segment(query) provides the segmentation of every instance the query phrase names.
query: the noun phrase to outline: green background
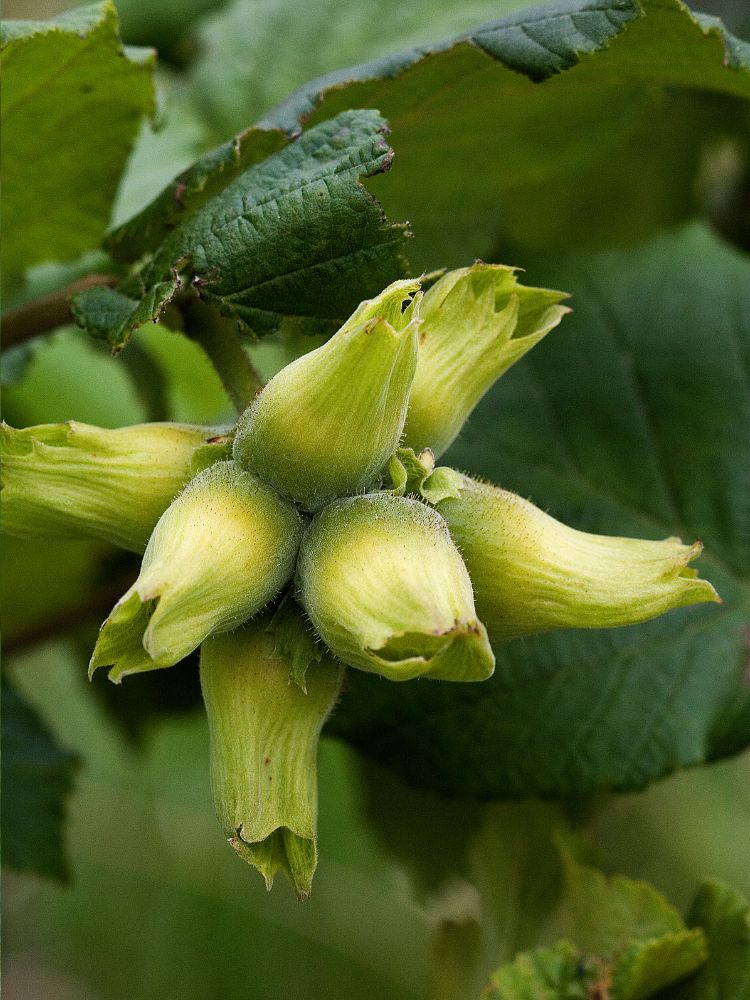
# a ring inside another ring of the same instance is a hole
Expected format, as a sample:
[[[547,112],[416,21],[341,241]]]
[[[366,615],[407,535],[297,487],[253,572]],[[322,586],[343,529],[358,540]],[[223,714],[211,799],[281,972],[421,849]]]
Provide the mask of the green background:
[[[91,569],[116,556],[95,544],[36,544],[4,540],[3,611],[9,673],[61,742],[81,758],[65,836],[71,877],[67,886],[16,873],[4,876],[3,980],[7,996],[92,1000],[231,997],[261,999],[476,997],[499,961],[536,942],[533,889],[517,888],[516,911],[508,913],[508,870],[518,873],[513,846],[529,824],[526,805],[506,805],[499,821],[494,807],[444,800],[428,791],[416,791],[332,735],[323,740],[320,762],[320,862],[312,898],[301,906],[281,878],[268,896],[257,873],[239,864],[220,836],[209,797],[206,723],[200,711],[178,710],[146,725],[147,697],[133,686],[124,726],[107,707],[114,695],[90,690],[84,673],[97,622],[86,617],[61,641],[48,625],[65,618],[92,584]],[[118,195],[114,218],[118,223],[140,208],[180,169],[318,73],[453,34],[525,5],[517,2],[449,4],[355,4],[321,46],[309,46],[310,34],[336,21],[329,4],[313,5],[312,21],[290,26],[286,59],[277,58],[272,40],[284,5],[267,3],[250,39],[243,4],[126,0],[120,5],[126,43],[157,46],[164,61],[159,78],[164,129],[154,136],[145,129]],[[673,775],[638,793],[577,796],[569,803],[568,814],[595,846],[596,861],[603,869],[649,880],[685,912],[704,877],[721,878],[749,896],[750,760],[746,752],[730,760]],[[211,422],[232,418],[228,400],[197,347],[166,331],[147,327],[139,336],[139,357],[123,365],[70,330],[33,345],[24,378],[4,392],[5,419],[17,426],[73,418],[113,427],[149,418],[158,406],[175,419]],[[534,415],[512,426],[527,450],[513,454],[510,430],[498,433],[504,459],[487,458],[483,468],[579,523],[592,495],[548,495],[556,470],[544,471],[542,435]],[[660,275],[680,251],[711,260],[726,253],[697,226],[622,260],[600,260],[584,270],[607,286],[624,274],[637,286],[639,267]],[[582,266],[537,256],[509,261],[529,265],[532,280],[575,290]],[[504,382],[491,405],[510,412],[525,401],[532,368]],[[533,370],[554,382],[573,333],[540,353]],[[292,338],[254,348],[257,364],[270,373],[296,348]],[[21,1],[5,3],[4,17],[48,17],[61,6]],[[599,530],[625,529],[622,510],[604,502],[588,514]],[[196,686],[195,665],[182,664],[169,677],[189,705]],[[704,4],[740,34],[749,28],[737,5]],[[456,449],[456,461],[467,467],[478,453],[471,429]],[[543,760],[558,755],[553,729],[536,737]],[[699,737],[683,756],[669,757],[666,770],[701,758]],[[481,918],[475,926],[476,901],[463,880],[467,867],[480,892]],[[412,737],[422,753],[432,753],[429,726]],[[490,780],[502,784],[506,759],[499,748]],[[38,289],[57,281],[49,267],[32,275]],[[486,853],[486,829],[501,827],[497,851]],[[356,733],[357,718],[343,711],[337,727]],[[243,82],[252,73],[264,84],[250,92]],[[445,920],[459,937],[455,958]],[[597,104],[590,112],[595,126],[606,112]],[[390,220],[401,220],[401,193]],[[588,440],[596,465],[601,444]],[[537,446],[538,471],[527,468]],[[694,312],[672,324],[694,322]],[[455,972],[463,987],[449,986]]]

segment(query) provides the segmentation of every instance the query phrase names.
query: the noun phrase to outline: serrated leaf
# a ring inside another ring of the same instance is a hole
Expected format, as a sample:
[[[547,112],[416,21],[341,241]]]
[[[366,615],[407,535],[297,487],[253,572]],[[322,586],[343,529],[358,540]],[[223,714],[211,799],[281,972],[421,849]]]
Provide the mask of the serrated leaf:
[[[106,334],[116,351],[123,347],[134,330],[156,318],[179,289],[192,284],[203,298],[257,336],[273,331],[286,315],[307,323],[312,330],[333,330],[361,299],[376,293],[407,268],[402,252],[407,234],[405,225],[390,226],[359,180],[390,168],[392,153],[384,139],[385,123],[375,111],[350,111],[320,125],[246,171],[172,230],[150,261],[112,295],[85,292],[73,299],[76,321],[98,335]],[[155,218],[161,220],[157,205]]]
[[[696,212],[695,183],[706,144],[719,135],[743,142],[749,128],[750,46],[726,34],[717,22],[697,21],[679,0],[569,0],[518,12],[444,43],[428,45],[326,75],[304,86],[260,123],[292,130],[301,119],[315,121],[350,106],[377,106],[392,126],[399,167],[387,185],[373,186],[389,215],[411,218],[416,236],[411,258],[419,267],[457,266],[476,256],[495,260],[494,249],[510,241],[526,247],[594,246],[635,239]],[[471,163],[471,184],[464,183],[466,164]]]
[[[65,817],[65,801],[73,786],[73,773],[78,763],[75,755],[59,746],[36,711],[9,684],[2,682],[2,821],[3,865],[14,871],[30,872],[58,879],[66,879],[67,873],[63,837],[63,825]]]
[[[750,996],[750,904],[740,893],[719,882],[709,881],[701,886],[692,906],[688,919],[689,924],[703,930],[708,941],[708,961],[691,981],[664,995],[663,1000],[748,1000]]]
[[[2,31],[3,83],[2,121],[4,191],[3,195],[4,231],[2,262],[4,289],[16,291],[25,268],[45,260],[69,260],[98,244],[108,224],[116,188],[143,115],[153,112],[152,52],[124,48],[119,40],[117,16],[111,1],[85,7],[48,22],[5,21]]]
[[[494,973],[490,985],[483,995],[483,1000],[591,1000],[602,996],[610,1000],[646,1000],[657,995],[664,986],[681,980],[680,990],[687,988],[685,978],[705,961],[705,940],[701,932],[684,931],[679,934],[666,936],[650,942],[632,942],[621,956],[610,960],[588,954],[568,941],[562,940],[550,947],[543,947],[522,953]]]
[[[561,939],[551,948],[541,948],[521,953],[494,974],[488,996],[497,1000],[588,1000],[602,994],[611,1000],[646,1000],[670,984],[683,980],[706,961],[706,939],[701,929],[687,929],[678,913],[653,886],[621,876],[608,879],[599,870],[575,860],[569,849],[560,846],[563,878],[557,915],[544,935],[559,934]]]
[[[459,5],[447,0],[411,0],[407,5],[397,0],[363,0],[343,5],[337,0],[322,0],[302,6],[290,0],[232,0],[213,16],[205,19],[199,29],[200,51],[191,71],[190,94],[219,138],[242,130],[305,82],[354,61],[385,56],[409,46],[434,42],[474,27],[481,22],[527,5],[528,0],[467,0]],[[317,44],[309,45],[309,38],[315,38]]]
[[[107,236],[105,245],[115,259],[127,262],[137,260],[143,253],[156,251],[164,239],[182,222],[219,193],[233,180],[256,163],[260,163],[287,144],[290,139],[279,130],[263,130],[251,128],[215,149],[199,157],[191,166],[176,177],[141,211]]]
[[[483,809],[483,819],[469,850],[470,877],[480,896],[482,944],[469,976],[502,963],[492,979],[496,992],[488,988],[488,996],[503,1000],[576,998],[618,1000],[642,1000],[658,993],[666,985],[685,978],[706,960],[706,941],[701,929],[688,929],[677,910],[650,884],[619,875],[609,877],[589,863],[593,846],[584,831],[572,828],[558,805],[531,801],[517,804],[494,804]],[[466,997],[477,993],[467,989]]]
[[[746,676],[750,611],[750,381],[750,264],[698,226],[632,251],[534,262],[529,271],[573,290],[574,313],[559,330],[502,380],[479,407],[447,461],[527,496],[561,520],[588,531],[655,538],[676,534],[705,542],[702,571],[717,587],[726,604],[671,613],[651,623],[620,630],[559,632],[498,646],[496,676],[482,685],[409,685],[397,692],[357,675],[330,726],[365,752],[396,768],[411,781],[451,793],[486,798],[529,794],[568,795],[600,788],[637,788],[675,769],[739,751],[750,742],[750,690]]]
[[[593,972],[585,965],[581,951],[568,941],[561,941],[552,946],[522,953],[495,972],[490,985],[483,995],[483,1000],[586,1000],[591,996],[590,987],[594,980]]]
[[[612,974],[612,1000],[646,1000],[673,983],[681,981],[683,989],[687,984],[683,980],[704,964],[707,956],[706,937],[701,929],[693,929],[667,934],[651,940],[631,942],[617,957]]]
[[[564,905],[561,921],[562,934],[573,939],[583,950],[593,954],[607,955],[619,951],[630,939],[645,941],[680,932],[686,928],[677,910],[649,883],[616,875],[608,879],[601,871],[576,859],[568,848],[562,847],[561,852],[565,884]]]

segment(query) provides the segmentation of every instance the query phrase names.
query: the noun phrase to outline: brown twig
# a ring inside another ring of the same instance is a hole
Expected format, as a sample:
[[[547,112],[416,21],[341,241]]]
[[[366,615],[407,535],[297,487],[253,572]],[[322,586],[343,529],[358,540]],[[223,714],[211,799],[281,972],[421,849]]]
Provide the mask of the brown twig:
[[[73,295],[89,288],[103,286],[113,287],[119,283],[119,278],[113,275],[94,273],[80,279],[63,289],[8,311],[2,315],[2,338],[4,347],[9,348],[39,335],[49,332],[72,322],[73,318],[70,311],[70,301]]]

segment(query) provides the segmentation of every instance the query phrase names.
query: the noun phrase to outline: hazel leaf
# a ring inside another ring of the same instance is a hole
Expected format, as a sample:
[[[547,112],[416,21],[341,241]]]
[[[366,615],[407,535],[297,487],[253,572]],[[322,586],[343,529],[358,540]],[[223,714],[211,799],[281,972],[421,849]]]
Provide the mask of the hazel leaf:
[[[202,205],[196,193],[196,210],[185,214],[174,228],[156,207],[154,224],[166,237],[117,291],[88,290],[75,297],[73,307],[78,324],[99,336],[105,335],[116,351],[122,348],[135,330],[158,317],[179,290],[191,284],[205,300],[258,337],[276,329],[284,317],[293,317],[312,332],[332,332],[364,296],[374,294],[407,269],[403,246],[408,234],[405,225],[389,225],[376,201],[363,186],[360,180],[390,169],[393,154],[384,138],[388,127],[376,111],[346,111],[308,131],[245,170]]]
[[[497,260],[497,248],[510,246],[563,252],[635,241],[696,213],[696,187],[704,149],[721,133],[742,148],[747,133],[750,92],[750,45],[731,36],[718,21],[696,17],[681,0],[563,0],[531,7],[481,24],[452,38],[421,38],[419,46],[352,67],[341,68],[302,85],[295,93],[263,118],[262,125],[292,131],[301,121],[314,122],[352,105],[378,107],[392,128],[399,167],[389,182],[374,187],[389,215],[409,218],[416,233],[410,256],[416,267],[461,266],[474,256]],[[471,184],[461,183],[470,162]]]
[[[48,260],[69,261],[99,243],[107,227],[117,186],[143,116],[153,112],[152,68],[155,60],[152,50],[124,48],[119,37],[117,12],[111,1],[79,8],[51,21],[5,21],[2,30],[3,88],[2,119],[3,141],[3,287],[15,291],[26,267]]]
[[[557,519],[587,532],[657,539],[675,534],[704,542],[699,571],[711,580],[724,601],[675,610],[650,622],[621,629],[556,631],[496,646],[496,674],[483,685],[406,685],[397,691],[352,671],[349,692],[330,724],[335,732],[415,783],[482,799],[537,793],[563,797],[606,788],[638,788],[674,770],[735,753],[750,744],[750,688],[747,681],[750,610],[750,384],[744,375],[750,356],[750,265],[700,225],[627,251],[526,260],[529,277],[572,290],[575,310],[557,330],[500,380],[480,404],[445,461],[529,499]]]
[[[75,755],[58,744],[37,712],[14,688],[4,681],[2,685],[2,817],[3,865],[14,871],[35,873],[61,880],[67,879],[67,864],[63,840],[63,825],[66,809],[66,800],[73,787],[73,774],[79,762]]]

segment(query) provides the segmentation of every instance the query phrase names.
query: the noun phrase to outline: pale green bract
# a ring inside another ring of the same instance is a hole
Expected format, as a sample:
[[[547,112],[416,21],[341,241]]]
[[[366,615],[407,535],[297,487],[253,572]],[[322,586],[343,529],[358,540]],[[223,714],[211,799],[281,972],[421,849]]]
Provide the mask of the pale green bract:
[[[228,456],[232,440],[226,429],[171,423],[151,423],[110,430],[72,421],[61,424],[50,424],[17,430],[3,423],[0,427],[0,455],[2,459],[2,532],[27,538],[95,537],[136,552],[143,552],[159,517],[189,480],[200,470]]]
[[[511,268],[478,263],[440,277],[422,299],[422,279],[401,279],[361,304],[327,343],[288,364],[261,390],[233,431],[233,461],[225,460],[232,431],[155,424],[110,431],[73,424],[3,431],[6,498],[3,530],[27,536],[55,533],[102,538],[138,550],[150,531],[140,573],[103,624],[89,670],[108,665],[110,679],[174,665],[202,644],[202,684],[211,732],[212,779],[217,813],[230,845],[270,881],[283,869],[301,898],[308,895],[317,860],[315,758],[319,732],[339,693],[344,665],[392,680],[481,681],[491,676],[496,663],[489,636],[499,639],[561,627],[604,627],[634,623],[686,604],[718,600],[715,589],[686,567],[701,549],[672,539],[655,542],[587,535],[564,526],[519,497],[435,464],[494,381],[560,322],[564,293],[522,286]]]
[[[201,650],[201,682],[211,738],[211,781],[218,818],[229,843],[239,856],[260,870],[270,890],[276,872],[283,869],[301,899],[309,894],[317,860],[316,834],[317,818],[316,754],[320,731],[340,692],[344,669],[327,656],[307,670],[305,692],[289,681],[289,662],[276,652],[267,614],[237,631],[207,639]]]
[[[480,613],[493,639],[503,640],[556,628],[605,628],[633,624],[657,616],[667,610],[706,601],[721,601],[711,583],[700,579],[688,564],[702,553],[700,541],[688,546],[676,538],[655,541],[597,535],[569,528],[516,494],[463,476],[458,497],[449,497],[437,503],[437,509],[443,514],[470,570]]]
[[[262,477],[283,494],[289,496],[310,511],[333,499],[372,485],[398,445],[403,430],[409,396],[417,362],[417,310],[420,297],[418,280],[393,282],[379,297],[363,303],[327,343],[286,366],[260,393],[238,421],[233,453],[237,463]]]
[[[303,541],[298,566],[298,583],[301,600],[323,640],[347,664],[400,682],[424,675],[436,679],[467,681],[483,680],[493,673],[494,659],[483,624],[477,619],[470,577],[442,517],[419,500],[378,493],[335,501],[318,515]]]
[[[118,682],[127,674],[173,665],[193,651],[211,633],[236,628],[267,604],[290,578],[303,524],[297,510],[258,479],[237,469],[232,462],[220,462],[193,479],[160,519],[149,541],[139,578],[116,605],[101,630],[90,664],[90,674],[102,666],[111,666],[109,677]]]
[[[559,304],[567,297],[565,293],[523,286],[518,281],[512,268],[478,262],[470,267],[451,271],[429,288],[420,309],[420,350],[404,433],[405,443],[417,451],[429,447],[437,458],[452,444],[472,410],[500,376],[519,360],[560,322],[569,309]]]

